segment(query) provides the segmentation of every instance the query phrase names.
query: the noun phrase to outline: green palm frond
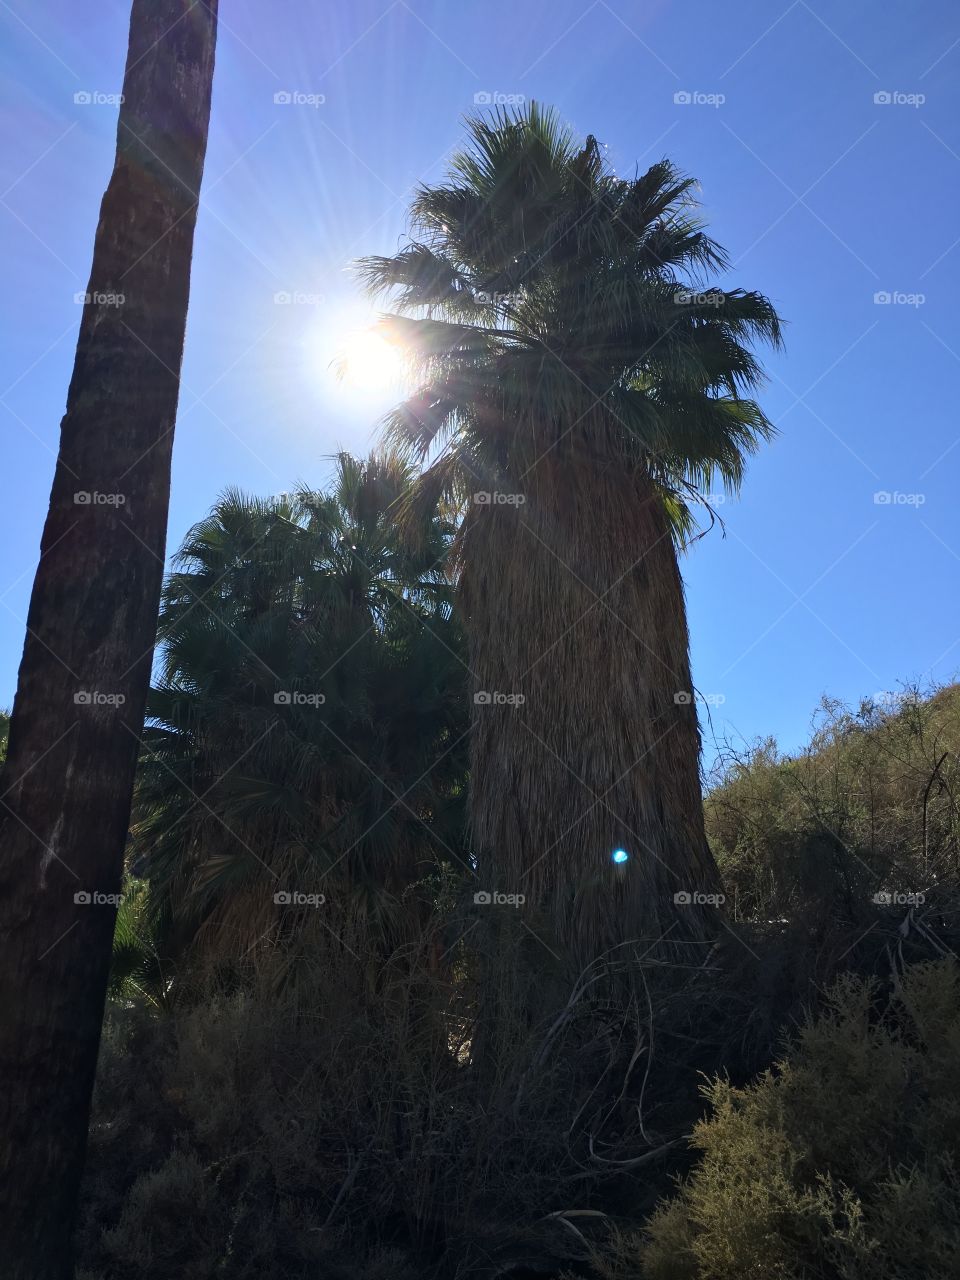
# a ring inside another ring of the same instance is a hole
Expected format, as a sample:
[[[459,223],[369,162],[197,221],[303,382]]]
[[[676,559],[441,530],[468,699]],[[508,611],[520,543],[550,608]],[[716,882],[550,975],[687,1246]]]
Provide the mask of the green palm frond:
[[[283,923],[272,896],[279,890],[310,885],[341,905],[364,885],[391,895],[447,851],[432,833],[437,819],[459,805],[465,762],[466,699],[459,627],[452,614],[448,554],[455,527],[450,509],[423,511],[402,530],[397,516],[415,475],[409,462],[386,450],[364,460],[338,453],[331,483],[322,493],[302,487],[287,498],[267,501],[229,492],[186,537],[164,591],[159,628],[159,677],[150,693],[132,830],[135,865],[149,879],[152,920],[173,953],[199,939],[239,956],[262,935],[274,936]]]
[[[553,112],[533,103],[521,109],[502,109],[467,120],[467,145],[452,159],[446,183],[419,189],[411,209],[413,240],[395,256],[361,259],[358,276],[371,295],[389,298],[393,308],[377,329],[405,355],[416,390],[385,418],[386,440],[414,466],[429,469],[415,484],[422,494],[461,496],[485,477],[523,472],[549,449],[643,467],[674,492],[699,490],[718,476],[730,489],[740,485],[745,458],[775,430],[753,397],[763,379],[754,344],[781,345],[781,324],[773,304],[760,293],[708,283],[729,266],[725,251],[706,234],[698,214],[694,181],[663,159],[630,181],[612,174],[594,138],[581,145]],[[423,497],[407,501],[407,512],[428,506]],[[459,464],[468,469],[458,482],[452,475]]]

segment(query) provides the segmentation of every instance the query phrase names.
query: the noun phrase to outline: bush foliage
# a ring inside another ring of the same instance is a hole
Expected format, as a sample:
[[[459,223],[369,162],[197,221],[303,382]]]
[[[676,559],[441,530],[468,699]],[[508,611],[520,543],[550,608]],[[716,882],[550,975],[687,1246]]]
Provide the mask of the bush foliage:
[[[960,967],[951,959],[908,967],[885,1006],[879,1010],[879,983],[846,976],[836,983],[820,1016],[807,1022],[787,1057],[745,1089],[718,1079],[704,1089],[713,1114],[696,1126],[692,1141],[701,1158],[677,1195],[656,1210],[644,1242],[621,1240],[618,1260],[607,1273],[656,1280],[728,1280],[819,1277],[843,1280],[942,1280],[955,1276],[960,1242]]]
[[[874,894],[923,894],[930,910],[914,912],[915,918],[929,917],[933,908],[956,921],[956,904],[952,903],[960,845],[960,685],[927,691],[914,687],[863,702],[856,711],[826,697],[821,704],[809,746],[795,757],[783,756],[771,739],[743,752],[726,747],[721,768],[705,801],[708,833],[727,888],[728,904],[736,918],[755,921],[842,920],[854,924],[871,916]]]

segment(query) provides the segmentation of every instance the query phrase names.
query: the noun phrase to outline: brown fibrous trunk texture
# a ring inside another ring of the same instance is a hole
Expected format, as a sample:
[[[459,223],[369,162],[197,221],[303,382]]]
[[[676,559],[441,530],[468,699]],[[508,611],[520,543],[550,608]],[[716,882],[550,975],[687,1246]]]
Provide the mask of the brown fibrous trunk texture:
[[[52,491],[29,613],[0,797],[0,1255],[4,1280],[65,1280],[73,1274],[71,1241],[107,983],[132,790],[151,663],[164,558],[171,457],[188,300],[193,237],[207,140],[217,20],[217,0],[134,0],[114,172],[103,200]]]
[[[691,678],[684,590],[664,505],[645,467],[560,449],[550,450],[518,480],[471,507],[460,541],[461,597],[469,639],[474,693],[470,822],[484,891],[525,896],[520,908],[551,949],[559,943],[581,966],[602,957],[629,962],[641,954],[684,956],[695,965],[718,928],[717,907],[709,899],[720,892],[719,877],[705,836],[699,768],[701,744]],[[611,855],[620,848],[629,856],[618,865]]]

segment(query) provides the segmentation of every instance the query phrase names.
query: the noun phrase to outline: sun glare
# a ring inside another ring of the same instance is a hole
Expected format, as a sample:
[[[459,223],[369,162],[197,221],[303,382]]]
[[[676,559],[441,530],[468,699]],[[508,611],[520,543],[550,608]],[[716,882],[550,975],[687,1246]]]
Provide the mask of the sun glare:
[[[403,364],[402,358],[396,347],[371,328],[353,330],[345,333],[340,344],[339,356],[341,360],[342,381],[348,387],[361,390],[381,392],[400,386]]]
[[[371,424],[407,394],[407,366],[400,348],[389,340],[378,327],[378,311],[361,299],[331,298],[300,331],[304,372],[338,412],[366,416]]]

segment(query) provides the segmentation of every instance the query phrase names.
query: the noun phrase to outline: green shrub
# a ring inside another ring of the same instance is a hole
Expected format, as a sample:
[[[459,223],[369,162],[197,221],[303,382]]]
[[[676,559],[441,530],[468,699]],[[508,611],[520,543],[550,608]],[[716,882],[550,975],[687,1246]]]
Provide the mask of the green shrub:
[[[953,959],[908,967],[888,1001],[881,1001],[878,982],[847,976],[837,981],[820,1016],[808,1021],[784,1059],[750,1086],[738,1089],[719,1079],[704,1089],[713,1113],[696,1126],[692,1140],[700,1158],[674,1197],[660,1204],[643,1235],[623,1234],[604,1268],[608,1277],[677,1280],[949,1280],[957,1275],[960,1233],[960,971]]]
[[[727,749],[724,765],[704,801],[707,831],[726,886],[728,906],[737,920],[760,922],[806,922],[820,928],[833,920],[868,924],[875,892],[923,893],[925,901],[921,915],[934,928],[960,919],[960,686],[954,685],[925,694],[915,687],[885,701],[866,701],[855,711],[830,698],[822,701],[809,745],[794,757],[780,754],[773,739],[759,743],[746,753]]]

